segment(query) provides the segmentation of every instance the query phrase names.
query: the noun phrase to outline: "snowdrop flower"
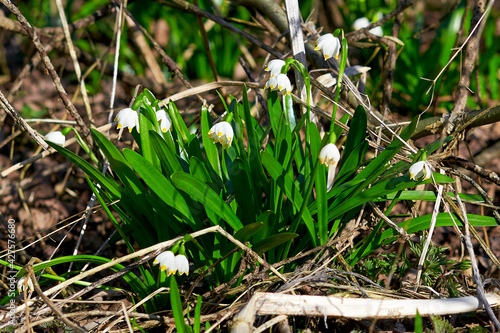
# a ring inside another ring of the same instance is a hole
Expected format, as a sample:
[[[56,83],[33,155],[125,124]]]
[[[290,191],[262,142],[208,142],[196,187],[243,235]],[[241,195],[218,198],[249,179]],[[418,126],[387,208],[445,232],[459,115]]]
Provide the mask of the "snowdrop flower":
[[[277,76],[271,76],[266,83],[265,86],[266,89],[269,88],[272,90],[275,90],[275,88],[277,85]]]
[[[155,265],[160,264],[160,271],[166,271],[167,277],[177,272],[181,275],[184,274],[189,275],[189,264],[188,260],[185,255],[180,254],[175,256],[173,252],[169,251],[165,251],[160,254],[156,258],[153,263]]]
[[[227,146],[231,146],[234,135],[234,134],[233,130],[231,126],[228,122],[223,121],[216,124],[209,130],[208,135],[210,139],[214,140],[214,144],[218,142],[222,144],[225,149]]]
[[[166,111],[162,109],[158,111],[157,110],[156,115],[157,120],[160,124],[160,127],[162,131],[164,133],[170,130],[172,126],[172,122],[170,116],[165,112]]]
[[[160,264],[160,270],[162,271],[166,271],[166,272],[168,276],[175,273],[177,271],[175,257],[172,251],[166,251],[164,252],[163,252],[154,259],[153,265]]]
[[[321,151],[319,155],[320,163],[328,167],[327,182],[327,192],[333,187],[334,179],[335,181],[337,163],[339,162],[340,158],[340,154],[338,149],[335,144],[331,143],[325,145]]]
[[[139,116],[137,111],[133,110],[130,108],[125,108],[120,111],[117,115],[114,120],[118,122],[118,124],[117,128],[119,129],[122,127],[127,128],[128,126],[129,132],[132,132],[133,128],[136,127],[138,132],[139,132]]]
[[[340,40],[336,37],[333,36],[333,34],[329,33],[319,37],[316,42],[315,50],[320,50],[322,51],[324,55],[324,59],[327,60],[328,58],[335,57],[337,60],[339,54],[341,45]]]
[[[17,284],[17,289],[19,293],[22,293],[24,291],[25,285],[26,276],[20,278]],[[34,286],[31,279],[30,277],[27,282],[28,290],[33,291],[34,291]]]
[[[175,259],[176,267],[179,274],[180,275],[184,274],[189,275],[189,263],[187,257],[184,255],[180,254],[175,257]]]
[[[416,181],[423,177],[423,180],[429,179],[432,175],[432,171],[430,165],[427,161],[420,161],[415,163],[411,166],[409,170],[410,174],[410,178]]]
[[[354,31],[355,30],[359,30],[368,27],[371,23],[367,18],[363,17],[360,18],[355,20],[353,24]],[[382,27],[378,26],[369,30],[369,32],[377,36],[382,37],[383,35],[383,31]]]
[[[270,72],[270,76],[271,78],[281,73],[281,70],[284,65],[285,65],[285,61],[278,59],[274,59],[269,62],[265,69],[265,71],[269,71]]]
[[[286,74],[279,74],[276,76],[277,86],[277,90],[288,95],[291,94],[292,89],[291,87],[291,83],[289,79]]]
[[[325,165],[328,166],[336,166],[340,159],[340,154],[338,149],[336,145],[332,143],[328,143],[330,144],[325,145],[322,150],[321,150],[319,155],[320,163]]]
[[[64,146],[65,142],[65,136],[60,132],[62,131],[55,131],[48,133],[45,137],[47,141],[50,141],[57,144],[61,146]]]
[[[292,89],[291,87],[291,83],[286,74],[278,74],[278,75],[271,77],[267,82],[265,86],[265,88],[269,88],[274,91],[277,90],[285,94],[291,94]]]

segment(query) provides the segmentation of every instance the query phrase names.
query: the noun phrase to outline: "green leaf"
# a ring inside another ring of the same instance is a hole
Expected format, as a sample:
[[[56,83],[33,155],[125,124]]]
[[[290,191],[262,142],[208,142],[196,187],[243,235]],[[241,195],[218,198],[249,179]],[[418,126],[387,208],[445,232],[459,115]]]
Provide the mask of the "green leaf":
[[[182,146],[184,147],[187,145],[190,134],[189,130],[183,120],[181,115],[174,102],[169,102],[168,107],[168,114],[169,114],[173,124],[173,127],[178,135],[180,136]]]
[[[243,243],[245,243],[250,240],[251,237],[256,233],[263,227],[264,223],[260,222],[256,222],[248,224],[247,225],[239,230],[235,233],[234,237]]]
[[[345,161],[353,151],[354,147],[365,141],[366,137],[367,125],[367,118],[366,113],[363,106],[359,105],[356,109],[354,114],[350,125],[350,129],[346,141],[342,160],[340,163],[340,168]]]
[[[367,245],[362,254],[357,256],[359,259],[367,255],[380,248],[382,245],[387,244],[398,236],[397,230],[390,228],[380,234],[376,235]],[[429,229],[431,224],[432,214],[427,214],[399,223],[400,226],[404,228],[410,234]],[[468,222],[474,227],[492,227],[498,225],[494,217],[471,214],[467,214]],[[449,227],[454,226],[453,220],[448,213],[438,213],[436,219],[436,227]],[[462,226],[463,224],[456,214],[452,214],[455,222],[458,226]],[[352,261],[351,264],[355,264]]]
[[[353,179],[353,181],[358,181],[362,179],[363,183],[355,187],[350,188],[340,193],[330,207],[330,211],[329,216],[330,220],[335,219],[331,216],[339,216],[336,209],[332,208],[340,206],[343,211],[344,212],[348,211],[343,209],[346,203],[350,204],[350,208],[355,207],[369,200],[359,200],[356,195],[374,183],[378,176],[386,170],[389,162],[404,145],[405,144],[398,139],[394,139],[392,143],[387,147],[360,172]],[[416,117],[405,129],[399,137],[403,140],[408,140],[416,127],[417,119]],[[357,200],[347,200],[350,197]],[[396,184],[392,183],[390,184],[394,186]]]
[[[259,242],[252,247],[253,250],[259,255],[273,248],[289,241],[299,236],[298,234],[287,232],[282,232],[284,233],[277,234],[269,237]]]
[[[236,215],[225,201],[221,199],[217,193],[212,188],[195,177],[189,174],[178,172],[171,175],[171,180],[176,188],[188,194],[193,200],[197,201],[207,208],[210,209],[223,219],[236,231],[242,228],[243,225]]]
[[[136,174],[135,174],[122,154],[110,140],[96,129],[91,129],[92,136],[108,160],[113,170],[121,181],[127,188],[131,189],[133,194],[144,194],[146,191]]]
[[[288,173],[286,173],[280,163],[271,155],[267,152],[263,151],[261,154],[261,159],[267,171],[293,204],[296,210],[300,211],[303,201],[298,185],[294,181]],[[302,218],[310,234],[313,244],[316,245],[316,233],[313,219],[307,207],[306,207],[303,213]],[[296,226],[291,226],[290,231],[295,231]]]
[[[248,161],[250,168],[251,177],[254,181],[254,198],[258,199],[262,192],[262,185],[267,184],[267,181],[262,164],[260,160],[260,153],[259,155],[260,148],[259,141],[254,126],[260,126],[251,115],[246,86],[245,85],[242,91],[243,95],[243,106],[245,123],[248,139]],[[262,200],[257,200],[256,204],[258,204]]]
[[[88,162],[71,151],[61,146],[51,142],[47,141],[48,144],[72,162],[79,167],[91,178],[97,183],[98,183],[112,196],[113,200],[120,199],[122,195],[120,190],[120,186],[114,180],[103,175],[100,170],[93,166]]]
[[[343,182],[342,177],[347,174],[350,174],[357,170],[362,163],[368,146],[366,139],[367,121],[366,112],[361,104],[356,110],[353,117],[343,152],[342,158],[339,164],[339,171],[337,178],[339,182]]]
[[[388,194],[393,193],[409,188],[414,187],[420,183],[410,179],[408,175],[398,177],[383,181],[376,184],[362,192],[358,193],[348,200],[344,201],[334,209],[330,209],[329,215],[329,219],[332,220],[340,216],[350,210],[367,202]],[[438,173],[434,173],[434,177],[437,183],[454,183],[453,179],[447,176]],[[433,179],[429,179],[422,183],[431,183]]]
[[[415,318],[414,331],[416,333],[423,333],[423,320],[417,309],[417,311]]]
[[[160,168],[159,160],[155,152],[150,140],[150,131],[157,131],[158,125],[156,120],[156,116],[150,106],[143,103],[142,102],[139,115],[140,133],[140,144],[141,152],[143,157],[157,168]]]
[[[162,138],[159,134],[153,131],[150,131],[150,139],[153,146],[159,158],[161,164],[166,172],[165,176],[169,177],[172,173],[183,170],[177,156],[170,146],[167,143],[169,140],[174,148],[175,146],[170,136],[170,132],[165,133],[164,135],[166,138]]]
[[[319,169],[316,173],[315,181],[316,195],[317,208],[318,216],[318,233],[320,241],[320,244],[325,244],[328,239],[328,213],[327,208],[328,208],[326,195],[327,189],[327,185],[326,172],[328,172],[328,168],[323,165],[319,165]]]
[[[256,210],[253,194],[254,192],[254,188],[253,184],[250,180],[246,169],[244,164],[240,158],[236,158],[233,162],[231,166],[231,179],[238,206],[239,215],[244,224],[246,224],[252,221],[255,221],[257,211]]]
[[[123,153],[128,162],[133,166],[135,170],[150,188],[153,191],[169,206],[177,210],[191,225],[195,225],[193,217],[187,204],[183,197],[179,192],[164,175],[142,156],[136,152],[128,149],[124,149]]]
[[[400,200],[412,200],[435,201],[436,199],[436,191],[423,191],[407,190],[402,192],[398,198]],[[479,203],[484,202],[484,198],[480,195],[476,194],[460,193],[459,196],[462,200],[466,200]],[[373,200],[376,202],[386,201],[395,199],[397,193],[390,193]],[[455,195],[451,192],[446,192],[453,200]]]
[[[110,262],[113,260],[107,258],[91,255],[72,255],[70,256],[65,256],[51,259],[51,260],[40,263],[33,265],[33,270],[35,273],[44,269],[58,265],[70,263],[72,262],[75,263],[79,262],[86,263],[98,264],[98,265]],[[130,285],[135,292],[139,293],[144,294],[141,298],[147,296],[147,292],[148,288],[144,284],[135,274],[128,270],[123,276],[124,280]],[[122,264],[116,264],[109,268],[116,272],[121,270],[125,268]],[[23,267],[16,275],[18,278],[26,275],[27,273]]]
[[[174,276],[170,276],[170,300],[175,323],[177,332],[182,333],[187,332],[183,314],[182,304],[178,287],[177,283]]]
[[[279,132],[280,124],[281,120],[283,116],[283,110],[280,103],[279,98],[278,92],[269,90],[268,93],[268,98],[267,98],[269,114],[271,125],[275,134],[275,135]]]
[[[200,333],[201,323],[201,311],[202,299],[201,295],[198,294],[197,297],[197,302],[195,308],[194,315],[193,332],[196,333]]]
[[[335,124],[334,129],[334,133],[336,138],[338,139],[343,134],[341,133],[345,130],[343,128]],[[347,125],[350,115],[346,113],[338,121],[344,124]]]
[[[101,206],[110,219],[111,221],[126,244],[130,252],[135,252],[135,250],[130,242],[128,238],[122,229],[120,225],[114,216],[111,212],[107,204],[102,197],[99,192],[94,185],[87,175],[85,175],[88,183],[99,202]]]

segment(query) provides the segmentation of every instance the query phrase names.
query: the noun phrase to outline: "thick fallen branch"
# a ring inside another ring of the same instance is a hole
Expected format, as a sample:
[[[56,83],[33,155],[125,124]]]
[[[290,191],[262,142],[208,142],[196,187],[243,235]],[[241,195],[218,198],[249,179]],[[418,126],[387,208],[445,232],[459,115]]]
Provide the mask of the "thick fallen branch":
[[[384,319],[397,319],[416,316],[417,310],[421,316],[439,315],[447,315],[460,313],[473,312],[485,308],[476,296],[446,299],[413,300],[409,299],[379,299],[345,298],[329,296],[291,295],[286,294],[256,293],[249,302],[233,320],[232,333],[250,332],[256,315],[279,315],[302,316],[333,317],[338,317],[352,319],[367,319],[371,318]],[[487,293],[486,299],[491,307],[500,306],[500,295],[493,293]]]
[[[500,104],[496,105],[487,109],[470,111],[463,114],[463,117],[457,118],[456,122],[452,127],[460,130],[472,128],[500,121]],[[441,117],[434,117],[421,120],[417,126],[412,138],[414,140],[433,134],[437,134],[441,133],[449,118],[448,114]]]

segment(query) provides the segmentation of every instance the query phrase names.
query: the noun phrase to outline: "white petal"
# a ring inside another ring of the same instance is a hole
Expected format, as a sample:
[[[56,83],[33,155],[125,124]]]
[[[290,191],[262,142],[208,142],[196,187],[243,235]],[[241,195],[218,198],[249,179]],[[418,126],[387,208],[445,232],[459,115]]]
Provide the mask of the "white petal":
[[[338,149],[335,144],[331,143],[328,143],[330,144],[325,145],[322,150],[321,150],[319,155],[320,163],[321,163],[328,166],[332,165],[336,166],[340,159],[340,154]]]
[[[420,161],[415,163],[409,168],[410,178],[416,181],[423,177],[423,180],[429,179],[432,175],[432,171],[430,166],[428,162],[426,161]]]
[[[170,270],[174,269],[174,273],[176,271],[175,258],[173,252],[169,251],[165,251],[156,257],[153,263],[154,265],[159,264],[160,264],[160,270],[169,272]]]
[[[285,61],[284,61],[280,59],[274,59],[269,62],[265,70],[268,71],[270,71],[270,76],[273,77],[276,75],[280,74],[281,72],[282,67],[285,65]]]
[[[180,254],[175,257],[176,264],[177,270],[179,274],[180,275],[184,274],[188,275],[189,273],[189,264],[188,260],[185,255]]]
[[[23,292],[24,290],[24,285],[27,277],[25,276],[20,278],[17,284],[17,289],[19,293]],[[32,281],[30,277],[27,282],[28,290],[33,291],[34,291],[34,286]]]
[[[290,94],[292,89],[291,88],[291,83],[286,74],[278,74],[276,77],[277,86],[277,90],[278,90],[283,93],[283,91],[284,89],[286,94]]]
[[[126,108],[119,111],[119,112],[115,118],[115,119],[118,123],[117,129],[118,127],[118,129],[122,127],[127,128],[129,128],[130,133],[135,126],[139,132],[139,121],[138,112],[130,108]]]
[[[212,127],[208,133],[209,138],[215,141],[213,142],[216,143],[221,143],[224,147],[231,146],[233,138],[234,138],[234,134],[233,130],[231,126],[228,122],[223,121],[218,123],[213,126]]]
[[[64,146],[65,142],[65,136],[59,131],[55,131],[48,133],[45,137],[47,141],[50,141],[59,145]]]
[[[316,46],[315,48],[316,50],[320,50],[323,52],[325,60],[326,60],[331,57],[335,57],[337,58],[339,53],[340,47],[340,42],[338,38],[333,36],[333,34],[329,33],[318,38],[316,42]]]
[[[172,122],[170,117],[169,114],[166,113],[165,110],[162,109],[158,111],[157,110],[156,115],[157,120],[160,124],[160,127],[162,131],[162,132],[166,132],[170,130],[172,126]]]
[[[366,18],[365,17],[361,17],[361,18],[356,19],[353,24],[353,25],[354,30],[359,30],[364,28],[370,25],[370,21]]]

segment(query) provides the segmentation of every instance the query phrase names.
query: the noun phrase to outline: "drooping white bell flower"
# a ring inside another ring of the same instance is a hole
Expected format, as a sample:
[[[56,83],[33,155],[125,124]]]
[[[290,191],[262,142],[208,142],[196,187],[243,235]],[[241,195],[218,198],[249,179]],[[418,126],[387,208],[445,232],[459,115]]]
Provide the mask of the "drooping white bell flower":
[[[291,83],[286,74],[279,74],[277,75],[269,78],[269,79],[266,83],[265,88],[269,88],[274,91],[278,90],[279,91],[285,94],[291,94],[292,89],[291,87]]]
[[[189,264],[188,260],[186,256],[181,254],[177,255],[170,251],[165,251],[156,257],[153,263],[155,265],[160,263],[160,270],[166,272],[167,276],[169,276],[178,272],[180,275],[184,274],[189,275]]]
[[[340,52],[341,44],[339,38],[335,37],[330,33],[326,34],[321,36],[317,39],[316,43],[315,50],[321,50],[323,53],[325,61],[326,60],[334,56],[337,60]]]
[[[333,186],[336,174],[336,168],[338,163],[340,159],[340,154],[338,149],[336,145],[332,143],[328,143],[330,144],[325,145],[321,151],[319,155],[320,163],[325,165],[328,167],[327,184],[327,191],[329,191]]]
[[[139,133],[139,117],[138,112],[130,108],[126,108],[119,111],[114,120],[118,122],[118,124],[117,128],[120,129],[121,127],[128,128],[131,133],[133,129],[135,126],[137,130]]]
[[[356,19],[353,24],[354,31],[355,30],[359,30],[368,27],[371,23],[367,18],[363,17]],[[377,36],[382,37],[383,35],[383,30],[381,26],[377,26],[369,30],[369,32]]]
[[[22,293],[24,291],[25,287],[25,282],[27,278],[27,276],[25,276],[20,278],[17,284],[17,289],[19,293]],[[33,291],[34,291],[34,286],[32,281],[30,277],[27,282],[28,290]]]
[[[54,131],[45,135],[46,140],[57,144],[61,146],[64,146],[66,140],[64,135],[63,135],[61,131]]]
[[[168,131],[172,128],[172,122],[170,117],[169,114],[167,114],[165,110],[162,109],[158,111],[157,110],[156,115],[157,120],[160,124],[161,131],[164,132],[164,133]]]
[[[281,71],[282,67],[286,64],[285,61],[284,61],[280,59],[274,59],[269,62],[266,67],[265,70],[270,72],[270,76],[271,78],[281,73]]]
[[[328,166],[332,165],[336,166],[340,159],[340,154],[338,149],[336,145],[332,143],[329,143],[322,148],[319,155],[320,163],[325,165]]]
[[[228,122],[222,121],[212,126],[208,133],[209,138],[213,140],[215,144],[217,142],[222,144],[224,148],[231,146],[234,135],[234,134],[233,130],[231,126]]]
[[[291,87],[291,83],[289,79],[286,74],[279,74],[276,76],[277,86],[277,90],[278,90],[282,93],[287,95],[291,94],[292,89]]]
[[[410,174],[410,178],[416,181],[420,180],[423,176],[423,180],[426,180],[432,177],[432,172],[430,164],[426,161],[421,161],[414,163],[409,169]]]
[[[162,271],[166,271],[166,272],[168,276],[175,273],[177,270],[177,268],[175,260],[175,255],[170,251],[165,251],[158,255],[155,259],[153,263],[153,265],[159,264],[160,266],[160,270]]]
[[[179,274],[180,275],[184,274],[189,275],[189,263],[187,257],[184,255],[180,254],[175,257],[176,267]]]

